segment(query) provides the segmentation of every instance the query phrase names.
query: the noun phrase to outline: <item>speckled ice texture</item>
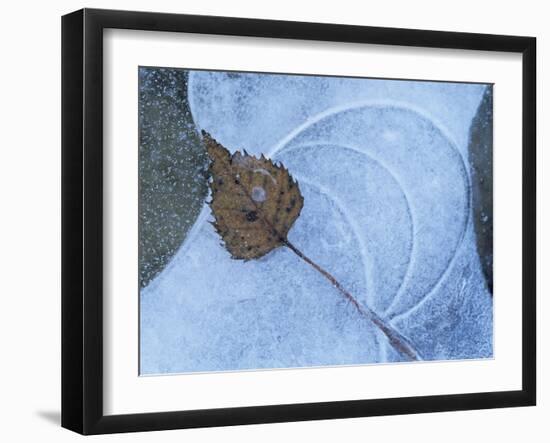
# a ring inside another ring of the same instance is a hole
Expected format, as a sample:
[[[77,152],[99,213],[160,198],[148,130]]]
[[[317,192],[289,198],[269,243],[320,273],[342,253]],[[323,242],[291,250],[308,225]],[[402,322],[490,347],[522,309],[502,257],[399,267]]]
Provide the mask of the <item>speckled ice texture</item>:
[[[305,199],[303,211],[289,234],[289,240],[331,273],[364,304],[368,305],[412,342],[424,360],[491,358],[493,350],[493,303],[479,263],[472,218],[471,172],[468,166],[469,130],[484,93],[492,93],[489,85],[476,84],[198,71],[189,71],[187,99],[197,131],[204,129],[232,151],[244,149],[283,162],[299,183]],[[206,204],[177,252],[161,273],[140,292],[140,373],[144,375],[212,371],[368,364],[406,360],[389,345],[384,335],[356,311],[328,281],[284,246],[255,261],[232,260],[209,222],[213,218]]]

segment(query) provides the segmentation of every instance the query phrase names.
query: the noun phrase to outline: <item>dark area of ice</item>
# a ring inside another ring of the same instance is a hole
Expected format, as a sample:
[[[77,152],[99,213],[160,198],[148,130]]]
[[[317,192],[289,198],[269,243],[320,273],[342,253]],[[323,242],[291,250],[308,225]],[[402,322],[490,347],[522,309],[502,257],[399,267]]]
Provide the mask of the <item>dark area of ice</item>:
[[[198,216],[207,193],[205,168],[207,159],[199,141],[187,102],[187,72],[182,70],[140,67],[139,72],[140,87],[139,94],[139,278],[141,288],[158,274],[173,256]]]
[[[493,110],[492,87],[487,87],[471,126],[468,150],[472,174],[473,214],[477,248],[480,256],[482,268],[491,294],[493,290],[493,168]]]

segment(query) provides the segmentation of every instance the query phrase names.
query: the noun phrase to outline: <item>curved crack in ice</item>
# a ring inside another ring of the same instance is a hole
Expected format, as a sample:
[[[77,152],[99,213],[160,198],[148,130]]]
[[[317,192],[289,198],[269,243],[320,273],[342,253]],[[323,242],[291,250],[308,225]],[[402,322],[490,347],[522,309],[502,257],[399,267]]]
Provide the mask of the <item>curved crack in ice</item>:
[[[299,175],[293,174],[294,178],[301,184],[314,188],[323,196],[334,203],[341,215],[350,227],[355,238],[359,246],[359,250],[364,269],[364,276],[366,293],[365,294],[365,304],[371,309],[373,308],[369,303],[370,286],[372,279],[372,264],[368,250],[362,238],[359,234],[360,229],[354,220],[349,217],[345,210],[345,205],[340,199],[324,186],[314,182]],[[387,346],[389,346],[387,340],[380,340],[379,336],[385,337],[380,330],[374,329],[379,358],[384,358],[387,354]],[[357,297],[361,302],[361,297]]]
[[[464,242],[465,238],[471,218],[471,189],[468,172],[462,156],[460,155],[462,162],[460,163],[462,175],[465,185],[465,189],[466,197],[464,203],[464,212],[465,216],[461,228],[460,234],[456,242],[452,255],[448,260],[444,269],[437,280],[425,294],[411,307],[400,313],[391,311],[398,297],[396,297],[385,313],[390,322],[397,321],[407,317],[421,306],[425,304],[435,294],[436,290],[441,284],[450,271]]]
[[[402,101],[394,100],[363,100],[354,103],[332,107],[307,119],[300,125],[290,132],[271,148],[265,156],[272,157],[293,139],[302,132],[315,124],[328,117],[333,116],[341,112],[368,107],[377,108],[392,108],[410,111],[429,121],[435,128],[439,130],[444,137],[448,139],[453,147],[458,153],[462,157],[456,141],[452,135],[445,126],[432,115],[421,108]]]
[[[386,310],[384,314],[391,320],[399,318],[404,318],[408,315],[421,303],[422,303],[434,293],[436,288],[440,285],[441,281],[445,278],[453,264],[462,245],[467,231],[468,224],[470,220],[471,202],[471,189],[467,178],[468,176],[464,162],[460,162],[461,174],[465,184],[465,189],[466,199],[465,197],[463,212],[465,215],[459,235],[454,246],[452,254],[447,261],[443,270],[436,281],[432,284],[430,289],[417,301],[415,305],[400,313],[391,311],[396,308],[395,306],[406,287],[404,283],[399,292]],[[416,259],[414,253],[411,260],[411,268]],[[414,239],[423,227],[421,227],[415,232]],[[417,241],[412,244],[416,245]],[[408,275],[408,279],[412,278]]]
[[[397,297],[410,271],[412,257],[415,251],[415,245],[416,243],[414,235],[415,217],[411,209],[411,199],[404,187],[399,178],[391,168],[386,165],[383,161],[353,145],[334,144],[326,141],[310,141],[312,142],[302,143],[285,147],[278,151],[277,155],[281,155],[287,152],[297,150],[303,147],[328,146],[336,146],[339,148],[349,150],[364,156],[376,163],[388,173],[390,177],[394,180],[404,197],[407,210],[407,214],[410,220],[411,226],[411,236],[412,242],[407,263],[407,268],[393,299]],[[368,303],[372,304],[373,302],[369,295],[367,298]],[[384,312],[385,316],[387,312],[388,308]],[[356,227],[358,231],[360,228]]]
[[[435,291],[448,272],[452,264],[463,241],[467,228],[469,218],[470,204],[470,190],[469,186],[465,186],[466,194],[464,213],[467,214],[454,250],[445,267],[437,279],[423,297],[418,300],[416,304],[401,313],[391,315],[391,310],[393,309],[406,288],[405,284],[411,279],[411,271],[417,245],[416,235],[412,235],[412,249],[409,257],[407,269],[404,277],[397,291],[390,304],[383,313],[391,321],[405,318],[411,313],[416,310],[417,306],[425,303]],[[352,150],[363,155],[376,162],[388,172],[396,182],[402,191],[405,197],[408,211],[413,229],[416,224],[414,213],[411,209],[411,200],[400,180],[395,172],[382,161],[373,156],[369,153],[365,152],[353,145],[336,145],[342,148]],[[324,141],[311,141],[313,142],[303,143],[281,148],[278,152],[278,154],[309,146],[328,145],[332,143]],[[464,163],[460,162],[462,170],[462,177],[467,184],[467,174]],[[372,299],[368,301],[372,304]],[[417,233],[418,231],[412,231]]]
[[[274,157],[288,145],[297,136],[322,120],[340,113],[363,108],[391,108],[408,111],[416,114],[426,120],[448,140],[451,147],[460,160],[461,173],[465,186],[465,194],[466,194],[464,211],[465,217],[463,225],[452,255],[445,268],[431,288],[411,307],[400,313],[391,312],[404,290],[397,293],[392,302],[384,313],[390,321],[404,318],[416,309],[419,304],[424,304],[434,293],[436,289],[449,271],[463,242],[470,219],[471,203],[471,178],[467,171],[465,158],[459,149],[456,141],[449,131],[439,120],[422,109],[411,104],[393,100],[366,100],[349,104],[332,107],[308,119],[284,137],[273,147],[268,152],[268,157]],[[404,281],[408,281],[406,273]],[[417,244],[413,240],[413,245]]]
[[[320,194],[324,196],[335,204],[340,213],[351,229],[356,239],[359,246],[359,251],[363,262],[366,291],[365,298],[367,305],[369,302],[369,295],[371,291],[369,287],[372,281],[372,272],[370,268],[372,267],[367,248],[361,235],[359,234],[360,230],[355,221],[349,217],[345,209],[345,205],[341,202],[339,198],[323,186],[310,180],[298,175],[294,175],[299,184],[303,183],[313,188],[316,188]]]

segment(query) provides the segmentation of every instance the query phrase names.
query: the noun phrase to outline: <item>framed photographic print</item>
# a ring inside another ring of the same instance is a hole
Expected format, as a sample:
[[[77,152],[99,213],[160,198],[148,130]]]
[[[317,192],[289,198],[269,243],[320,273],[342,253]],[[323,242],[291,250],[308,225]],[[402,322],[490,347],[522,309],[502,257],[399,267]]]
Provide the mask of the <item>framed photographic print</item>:
[[[62,426],[84,434],[108,433],[535,405],[536,392],[536,329],[535,38],[250,19],[84,9],[62,17],[63,163]]]

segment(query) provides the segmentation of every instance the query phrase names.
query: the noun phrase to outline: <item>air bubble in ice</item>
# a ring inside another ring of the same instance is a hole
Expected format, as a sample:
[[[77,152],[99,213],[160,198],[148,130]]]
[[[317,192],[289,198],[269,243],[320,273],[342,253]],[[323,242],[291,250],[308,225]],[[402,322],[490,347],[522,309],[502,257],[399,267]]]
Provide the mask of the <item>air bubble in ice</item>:
[[[256,202],[264,202],[266,199],[267,194],[266,193],[265,189],[262,187],[256,186],[252,188],[251,198]]]

